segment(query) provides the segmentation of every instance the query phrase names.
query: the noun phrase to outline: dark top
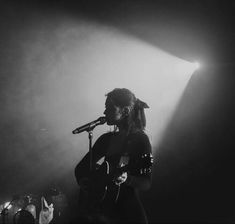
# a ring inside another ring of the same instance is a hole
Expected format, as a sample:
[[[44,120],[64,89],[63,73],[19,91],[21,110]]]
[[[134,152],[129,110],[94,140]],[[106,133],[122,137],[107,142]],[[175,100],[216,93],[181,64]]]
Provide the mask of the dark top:
[[[138,190],[146,190],[150,187],[151,183],[151,172],[143,173],[142,174],[137,170],[129,170],[127,180],[122,184],[120,186],[119,196],[117,201],[113,205],[108,207],[105,211],[105,215],[112,219],[112,223],[128,222],[147,223],[147,219],[142,205],[139,199]],[[120,161],[126,163],[125,158],[128,157],[129,159],[128,163],[135,160],[139,158],[144,154],[151,154],[152,152],[151,145],[148,136],[143,132],[138,132],[130,134],[126,137],[122,146],[122,151],[111,155],[107,154],[110,144],[111,137],[116,134],[111,132],[101,135],[95,143],[92,149],[93,161],[93,167],[103,156],[111,165],[111,167],[117,167]],[[87,177],[89,169],[89,153],[87,153],[83,159],[79,162],[75,169],[75,175],[78,183],[83,177]]]

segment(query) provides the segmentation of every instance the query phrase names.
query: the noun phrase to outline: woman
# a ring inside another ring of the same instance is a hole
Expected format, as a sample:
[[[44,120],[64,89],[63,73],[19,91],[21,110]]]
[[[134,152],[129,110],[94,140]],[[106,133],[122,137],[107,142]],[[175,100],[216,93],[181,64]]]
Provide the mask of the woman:
[[[114,125],[115,128],[113,132],[107,133],[98,138],[92,149],[93,166],[103,157],[108,166],[110,172],[113,172],[112,179],[109,183],[112,182],[113,185],[118,187],[109,189],[115,189],[114,200],[107,200],[112,203],[104,203],[100,207],[99,213],[101,214],[99,221],[105,220],[109,223],[122,223],[124,222],[147,223],[146,215],[143,207],[139,199],[138,190],[146,190],[150,188],[151,184],[151,147],[148,136],[144,132],[146,124],[144,109],[149,107],[147,104],[136,98],[134,94],[130,90],[123,88],[117,88],[107,94],[107,98],[105,104],[105,109],[104,113],[107,121],[107,125]],[[78,183],[82,189],[87,189],[87,171],[89,171],[89,152],[75,168],[75,175]],[[91,184],[93,186],[98,186],[99,182],[103,182],[102,177]],[[117,172],[118,168],[125,166],[124,172]],[[145,160],[147,159],[147,165]],[[96,223],[98,221],[94,219]]]

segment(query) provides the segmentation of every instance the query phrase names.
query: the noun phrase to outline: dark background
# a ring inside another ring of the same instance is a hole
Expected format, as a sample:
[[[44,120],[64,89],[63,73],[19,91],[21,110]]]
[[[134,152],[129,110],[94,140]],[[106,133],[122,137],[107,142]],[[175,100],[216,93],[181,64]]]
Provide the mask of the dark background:
[[[1,38],[0,46],[1,104],[1,156],[0,165],[1,175],[0,179],[1,189],[1,197],[4,198],[5,192],[10,192],[11,186],[7,177],[14,174],[19,167],[7,168],[6,154],[10,153],[12,148],[16,147],[13,142],[7,141],[15,130],[11,125],[19,128],[22,124],[11,122],[7,123],[7,111],[4,110],[7,97],[4,93],[4,89],[9,83],[7,73],[8,69],[6,61],[19,56],[16,49],[6,47],[14,45],[15,31],[25,24],[29,24],[30,15],[36,12],[40,14],[46,13],[57,14],[61,12],[75,16],[87,18],[112,26],[137,37],[174,55],[188,61],[200,61],[203,66],[191,78],[179,104],[155,155],[155,160],[153,176],[153,184],[151,190],[141,195],[143,199],[150,222],[156,223],[167,222],[235,222],[234,163],[234,126],[235,122],[234,99],[234,34],[234,1],[205,0],[145,1],[124,0],[120,1],[85,1],[2,1],[0,18]],[[61,180],[62,186],[67,184]],[[203,111],[199,109],[203,106]]]

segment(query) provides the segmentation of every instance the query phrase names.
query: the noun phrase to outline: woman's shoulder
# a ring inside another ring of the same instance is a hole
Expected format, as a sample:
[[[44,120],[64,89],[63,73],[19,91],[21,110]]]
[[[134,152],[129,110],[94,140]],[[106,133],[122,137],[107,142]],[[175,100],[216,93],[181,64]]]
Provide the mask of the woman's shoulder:
[[[141,130],[141,131],[134,132],[130,134],[130,138],[131,138],[139,140],[145,140],[149,141],[149,137],[147,133],[146,135],[146,132]]]
[[[149,137],[144,131],[137,131],[139,132],[131,133],[129,137],[129,141],[133,143],[133,144],[137,146],[138,144],[141,147],[151,147],[151,145]]]
[[[137,131],[139,132],[132,133],[130,134],[129,139],[129,143],[130,151],[135,154],[151,153],[152,148],[148,135],[143,131]]]

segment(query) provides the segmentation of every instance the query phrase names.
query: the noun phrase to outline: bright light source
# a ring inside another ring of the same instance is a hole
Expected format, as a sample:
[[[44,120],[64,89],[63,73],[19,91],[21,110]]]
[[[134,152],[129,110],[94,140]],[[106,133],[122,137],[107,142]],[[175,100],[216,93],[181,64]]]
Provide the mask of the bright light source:
[[[200,64],[198,62],[194,62],[193,64],[194,66],[195,71],[196,70],[200,68]]]

